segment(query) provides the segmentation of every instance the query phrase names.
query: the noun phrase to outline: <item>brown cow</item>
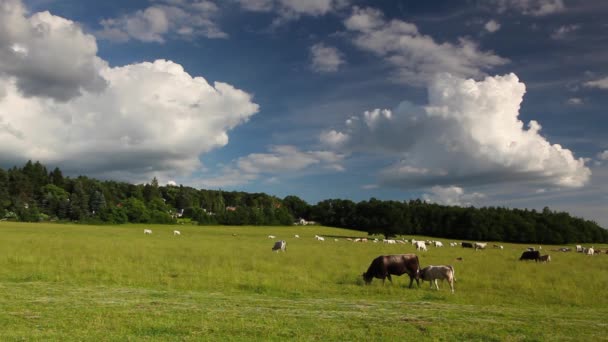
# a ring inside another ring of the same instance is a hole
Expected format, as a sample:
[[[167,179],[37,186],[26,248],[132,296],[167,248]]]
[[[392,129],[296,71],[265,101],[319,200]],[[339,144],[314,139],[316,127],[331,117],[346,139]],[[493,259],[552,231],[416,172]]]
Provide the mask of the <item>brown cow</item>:
[[[420,269],[418,257],[414,254],[401,254],[397,255],[381,255],[374,259],[366,272],[362,274],[364,280],[366,284],[370,284],[374,277],[378,278],[383,280],[383,285],[386,277],[392,283],[391,275],[395,275],[399,276],[405,273],[409,274],[410,280],[409,288],[411,288],[415,279],[419,288],[419,273]]]

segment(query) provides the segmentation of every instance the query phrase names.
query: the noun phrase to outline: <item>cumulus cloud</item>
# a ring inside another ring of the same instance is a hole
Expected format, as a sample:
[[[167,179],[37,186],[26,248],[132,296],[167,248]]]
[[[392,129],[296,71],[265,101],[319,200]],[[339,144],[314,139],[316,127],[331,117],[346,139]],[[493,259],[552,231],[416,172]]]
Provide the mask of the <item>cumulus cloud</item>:
[[[494,3],[498,6],[497,8],[499,12],[503,12],[509,10],[517,11],[525,15],[538,16],[543,16],[561,12],[566,9],[563,0],[494,0]]]
[[[606,77],[604,78],[598,79],[596,80],[585,82],[584,85],[586,87],[604,89],[608,89],[608,77]]]
[[[428,87],[429,101],[428,106],[422,107],[405,102],[394,110],[375,110],[365,112],[362,116],[350,118],[343,130],[323,132],[321,140],[336,150],[347,152],[363,152],[398,159],[393,165],[380,172],[381,184],[402,187],[465,184],[487,184],[525,182],[565,187],[581,187],[589,180],[591,172],[582,158],[576,159],[571,151],[557,144],[550,144],[540,133],[541,125],[533,120],[526,125],[518,119],[520,106],[525,92],[525,85],[513,74],[491,77],[478,81],[443,74],[436,77]]]
[[[501,26],[497,21],[493,20],[489,20],[484,26],[485,30],[491,33],[493,33],[499,30]]]
[[[0,3],[0,24],[4,27],[0,32],[0,122],[0,162],[10,166],[28,160],[39,160],[49,165],[60,165],[65,172],[134,181],[149,180],[151,175],[164,175],[169,179],[201,168],[199,155],[228,143],[228,131],[245,121],[259,109],[249,94],[223,82],[208,83],[203,77],[192,77],[179,64],[163,60],[111,67],[96,55],[95,37],[83,33],[79,26],[70,21],[45,12],[26,17],[26,11],[20,2],[11,0]],[[19,63],[9,64],[4,58],[23,58]],[[11,52],[22,56],[9,56]]]
[[[430,193],[426,193],[422,196],[424,201],[434,203],[451,206],[469,206],[474,205],[476,200],[482,199],[486,197],[484,194],[476,192],[472,193],[465,193],[463,188],[456,186],[449,186],[443,187],[439,186],[435,186],[430,189]]]
[[[212,187],[232,186],[243,185],[259,178],[263,175],[274,175],[272,178],[276,181],[277,177],[287,174],[290,174],[312,168],[335,172],[345,170],[341,164],[344,158],[344,154],[340,154],[330,151],[300,151],[297,147],[289,145],[271,146],[268,153],[253,153],[243,157],[239,158],[229,165],[224,168],[219,176],[208,178],[202,181],[202,185]]]
[[[218,14],[218,8],[216,4],[210,1],[203,0],[195,1],[181,1],[161,0],[159,3],[120,17],[104,19],[99,24],[104,28],[97,33],[98,37],[110,40],[122,42],[132,39],[149,42],[163,43],[168,36],[189,39],[197,37],[218,38],[225,38],[229,36],[219,28],[215,21]]]
[[[154,173],[188,173],[200,168],[199,155],[228,143],[227,131],[244,122],[259,109],[252,101],[250,95],[228,84],[219,82],[211,85],[202,77],[192,77],[178,64],[168,61],[158,60],[152,63],[147,62],[112,68],[107,67],[100,72],[108,86],[100,93],[85,92],[79,97],[64,103],[57,103],[41,98],[25,98],[18,91],[14,78],[0,80],[8,93],[0,101],[0,117],[5,125],[10,125],[16,134],[0,135],[0,150],[3,155],[18,159],[40,160],[50,164],[62,165],[62,169],[85,171],[89,174],[106,175],[123,179]]]
[[[504,64],[509,61],[491,52],[480,51],[476,43],[466,38],[460,38],[457,44],[453,44],[448,42],[438,43],[432,37],[420,33],[416,25],[398,19],[386,20],[382,12],[375,9],[354,7],[352,14],[344,22],[347,30],[353,34],[353,42],[358,47],[382,57],[396,67],[401,80],[409,83],[420,84],[425,84],[439,72],[445,72],[464,77],[479,77],[485,75],[483,70]]]
[[[317,43],[311,47],[310,51],[311,53],[312,63],[311,67],[314,71],[323,73],[326,72],[336,72],[340,66],[345,63],[339,50],[334,47],[324,45],[323,43]]]
[[[608,159],[608,150],[606,150],[602,152],[597,154],[598,159],[599,159],[603,161],[607,161]]]
[[[99,92],[107,85],[104,80],[99,74],[99,70],[105,67],[106,63],[96,56],[97,52],[97,45],[94,37],[84,33],[77,24],[69,20],[52,15],[48,12],[42,12],[29,15],[20,1],[16,0],[5,0],[0,3],[0,77],[14,77],[16,87],[26,96],[42,96],[64,101],[79,95],[82,91]]]
[[[565,39],[572,33],[580,29],[580,25],[565,25],[561,26],[552,33],[551,38],[555,40],[560,40]]]
[[[309,0],[305,1],[299,0],[236,0],[241,6],[245,10],[261,12],[277,11],[281,16],[288,17],[296,17],[301,15],[320,16],[346,7],[350,1],[348,0]]]

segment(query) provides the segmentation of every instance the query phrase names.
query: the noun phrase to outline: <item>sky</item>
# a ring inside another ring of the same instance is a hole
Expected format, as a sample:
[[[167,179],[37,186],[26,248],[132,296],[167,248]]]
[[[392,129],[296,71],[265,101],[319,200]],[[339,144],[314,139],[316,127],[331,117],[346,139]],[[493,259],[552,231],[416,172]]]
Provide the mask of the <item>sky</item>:
[[[296,195],[312,204],[328,198],[404,200],[417,199],[448,205],[542,209],[546,206],[608,226],[608,73],[608,2],[597,0],[441,0],[429,2],[398,0],[365,1],[345,0],[147,0],[116,1],[48,0],[0,0],[0,166],[7,168],[35,159],[68,175],[144,183],[156,176],[161,184],[181,184],[197,188],[263,192],[278,196]]]

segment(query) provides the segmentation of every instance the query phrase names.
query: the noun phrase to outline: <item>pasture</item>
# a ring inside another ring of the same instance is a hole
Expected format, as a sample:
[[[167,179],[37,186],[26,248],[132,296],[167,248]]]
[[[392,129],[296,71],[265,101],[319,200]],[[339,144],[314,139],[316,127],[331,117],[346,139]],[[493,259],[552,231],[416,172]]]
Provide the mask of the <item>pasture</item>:
[[[139,340],[151,341],[288,340],[391,341],[400,340],[475,341],[606,340],[608,327],[608,255],[590,256],[574,253],[549,252],[553,246],[543,246],[543,254],[551,253],[552,263],[519,262],[518,258],[527,245],[502,244],[505,250],[493,249],[491,241],[483,252],[449,246],[448,239],[439,239],[447,246],[417,253],[411,244],[353,243],[343,237],[363,237],[366,233],[317,226],[297,227],[220,227],[136,225],[96,226],[0,222],[0,340],[80,341]],[[376,279],[366,287],[361,276],[376,255],[418,253],[421,266],[451,264],[455,269],[455,294],[451,294],[447,283],[439,283],[440,291],[430,290],[428,282],[408,290],[409,277],[393,277],[393,284]],[[287,252],[271,252],[273,242],[282,239],[287,241]],[[316,234],[324,236],[326,241],[314,240]],[[143,234],[145,228],[151,229],[153,234]],[[177,228],[181,235],[172,234]]]

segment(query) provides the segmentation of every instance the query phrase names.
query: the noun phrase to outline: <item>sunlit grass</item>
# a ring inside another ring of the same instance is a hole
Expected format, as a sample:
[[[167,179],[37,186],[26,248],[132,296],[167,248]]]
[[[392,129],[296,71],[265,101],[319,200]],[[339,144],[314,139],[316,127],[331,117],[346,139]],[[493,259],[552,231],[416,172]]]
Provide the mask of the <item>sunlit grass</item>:
[[[4,221],[0,226],[0,304],[0,339],[79,340],[110,340],[139,339],[148,340],[283,339],[386,340],[422,338],[445,340],[549,340],[604,336],[608,303],[608,255],[590,257],[581,254],[549,252],[550,246],[545,246],[543,251],[552,254],[553,262],[546,264],[517,261],[525,246],[504,244],[505,250],[491,249],[480,251],[452,247],[436,248],[418,254],[422,265],[452,264],[456,270],[456,293],[452,296],[447,283],[440,283],[440,291],[430,290],[427,282],[419,288],[408,289],[408,276],[394,277],[392,284],[374,280],[371,286],[364,286],[360,276],[374,257],[383,254],[416,253],[411,245],[390,245],[379,243],[355,243],[344,240],[345,236],[365,236],[365,233],[322,227],[215,227],[179,226],[182,236],[172,236],[173,226],[96,226],[10,223]],[[266,237],[270,234],[288,242],[286,254],[271,252],[273,241]],[[314,240],[314,234],[326,236],[325,243]],[[153,229],[153,235],[143,235],[144,227]]]

